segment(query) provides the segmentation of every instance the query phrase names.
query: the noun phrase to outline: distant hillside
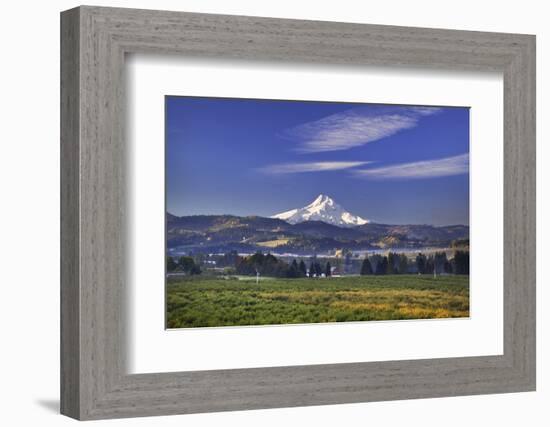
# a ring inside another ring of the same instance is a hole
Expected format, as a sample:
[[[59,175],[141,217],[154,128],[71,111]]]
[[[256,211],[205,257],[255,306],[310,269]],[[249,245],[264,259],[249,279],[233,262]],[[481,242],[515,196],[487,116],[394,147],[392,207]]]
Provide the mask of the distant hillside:
[[[434,241],[444,241],[449,243],[453,240],[458,239],[468,238],[469,234],[469,227],[462,225],[454,225],[437,227],[429,225],[389,225],[383,224],[369,223],[356,227],[368,235],[375,236],[386,235],[403,236],[409,240]]]
[[[341,227],[320,221],[308,221],[292,224],[280,219],[255,216],[242,217],[229,215],[202,215],[178,217],[168,213],[166,217],[167,223],[167,241],[169,250],[200,252],[227,252],[234,249],[240,252],[271,251],[275,253],[288,252],[310,254],[340,249],[361,250],[383,248],[419,248],[427,246],[449,247],[453,241],[469,238],[469,227],[461,225],[438,227],[427,225],[395,225],[368,223],[352,227],[348,225]]]

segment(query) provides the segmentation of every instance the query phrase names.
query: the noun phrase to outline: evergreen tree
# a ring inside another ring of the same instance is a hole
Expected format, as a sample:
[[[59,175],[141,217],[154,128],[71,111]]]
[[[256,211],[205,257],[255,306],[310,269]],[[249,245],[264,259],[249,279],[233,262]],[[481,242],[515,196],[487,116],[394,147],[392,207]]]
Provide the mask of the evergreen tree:
[[[185,273],[192,275],[196,275],[201,274],[201,270],[199,266],[195,263],[194,259],[190,256],[183,256],[179,258],[178,263],[180,269]]]
[[[327,262],[326,265],[325,271],[325,275],[326,277],[330,277],[331,275],[331,266],[330,262]]]
[[[312,278],[315,276],[315,272],[313,260],[310,264],[309,271],[309,277]]]
[[[388,269],[388,258],[385,256],[384,256],[381,261],[382,262],[379,262],[376,268],[375,274],[378,275],[385,275]]]
[[[362,275],[372,275],[373,273],[371,264],[368,258],[368,256],[365,256],[365,258],[362,263],[360,273]]]
[[[192,268],[195,264],[193,258],[190,256],[181,256],[178,261],[179,266],[183,272],[188,273],[190,272]]]
[[[175,271],[178,265],[177,264],[171,256],[168,256],[167,259],[167,268],[166,266],[167,272],[171,272]]]
[[[425,268],[425,273],[428,274],[433,274],[435,269],[434,258],[431,256],[430,256],[426,259]]]
[[[373,273],[374,274],[378,266],[378,264],[382,262],[382,258],[384,258],[379,254],[374,254],[368,257],[368,258],[370,262],[372,271]]]
[[[445,252],[436,252],[434,256],[434,270],[436,274],[439,274],[445,271],[445,266],[447,262],[447,257]]]
[[[284,261],[278,259],[272,254],[269,253],[262,257],[264,258],[259,258],[260,262],[255,265],[255,269],[259,270],[261,275],[273,276],[278,277],[284,277],[286,274],[289,267]]]
[[[454,255],[455,274],[459,274],[462,275],[469,274],[469,251],[457,250]]]
[[[348,250],[346,250],[344,256],[344,272],[346,273],[350,273],[352,269],[352,255],[350,251]]]
[[[421,253],[419,253],[416,258],[416,263],[417,269],[419,274],[425,274],[426,272],[426,256]]]
[[[323,273],[322,268],[319,262],[316,262],[314,265],[314,270],[317,277],[321,277],[322,271]]]
[[[238,261],[240,258],[237,251],[233,250],[229,252],[224,254],[222,258],[220,259],[218,264],[221,266],[227,266],[234,267],[237,265]]]
[[[198,275],[202,273],[200,266],[196,264],[193,264],[189,272],[190,275]]]
[[[395,274],[396,272],[395,266],[397,259],[397,254],[393,253],[394,252],[389,252],[388,255],[388,261],[386,273],[389,274]]]
[[[292,278],[298,278],[299,276],[298,264],[297,263],[295,259],[294,259],[290,265],[287,272],[287,277]]]
[[[306,277],[307,275],[307,271],[306,266],[303,260],[301,260],[298,267],[299,273],[301,278],[302,277]]]
[[[406,274],[408,271],[408,259],[406,255],[402,254],[400,255],[399,256],[399,261],[398,270],[399,274]]]
[[[395,262],[397,258],[397,254],[393,253],[394,252],[389,252],[388,255],[388,266],[386,270],[386,274],[394,274],[395,272]]]

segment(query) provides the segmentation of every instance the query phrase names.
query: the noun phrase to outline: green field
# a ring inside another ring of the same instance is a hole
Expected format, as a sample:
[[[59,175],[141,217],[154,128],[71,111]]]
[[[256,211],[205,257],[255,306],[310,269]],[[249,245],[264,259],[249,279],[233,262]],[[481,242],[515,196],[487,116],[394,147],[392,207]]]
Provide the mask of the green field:
[[[204,276],[195,276],[176,279],[172,278],[167,286],[167,328],[175,328],[306,323],[382,320],[469,317],[469,276],[441,276],[434,278],[428,275],[384,275],[380,276],[361,276],[321,279],[288,279],[262,278],[258,285],[252,277],[227,279]]]

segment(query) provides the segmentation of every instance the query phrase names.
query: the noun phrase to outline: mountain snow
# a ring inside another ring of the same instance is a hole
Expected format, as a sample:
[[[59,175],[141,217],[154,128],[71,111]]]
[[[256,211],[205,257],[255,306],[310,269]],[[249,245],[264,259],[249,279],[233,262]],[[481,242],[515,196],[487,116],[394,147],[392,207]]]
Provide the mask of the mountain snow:
[[[312,203],[302,208],[294,209],[271,216],[273,218],[284,220],[291,224],[294,224],[306,221],[322,221],[326,223],[342,227],[351,227],[368,223],[369,221],[346,211],[332,199],[326,195],[320,194]]]

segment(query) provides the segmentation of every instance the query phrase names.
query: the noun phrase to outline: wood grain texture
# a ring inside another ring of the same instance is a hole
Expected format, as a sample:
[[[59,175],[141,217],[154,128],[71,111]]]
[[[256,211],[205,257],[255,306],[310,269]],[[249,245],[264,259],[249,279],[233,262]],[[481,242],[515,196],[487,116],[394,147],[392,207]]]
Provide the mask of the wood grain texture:
[[[533,266],[535,254],[535,38],[527,35],[459,31],[140,10],[90,7],[82,7],[62,13],[62,305],[62,413],[78,419],[94,419],[297,406],[535,390],[535,274]],[[126,172],[124,55],[128,53],[175,54],[184,56],[287,61],[294,63],[340,64],[349,67],[372,65],[499,71],[504,74],[504,154],[505,160],[504,235],[504,355],[497,356],[265,368],[129,375],[126,370],[125,295],[128,277],[126,262]]]
[[[61,225],[61,340],[61,368],[60,372],[61,398],[61,412],[73,417],[78,417],[80,413],[80,383],[79,379],[80,369],[80,339],[79,285],[79,177],[79,91],[79,15],[78,10],[67,11],[61,22],[61,76],[62,100],[60,113],[62,126],[60,132],[61,137],[60,162],[62,166],[61,177]]]

